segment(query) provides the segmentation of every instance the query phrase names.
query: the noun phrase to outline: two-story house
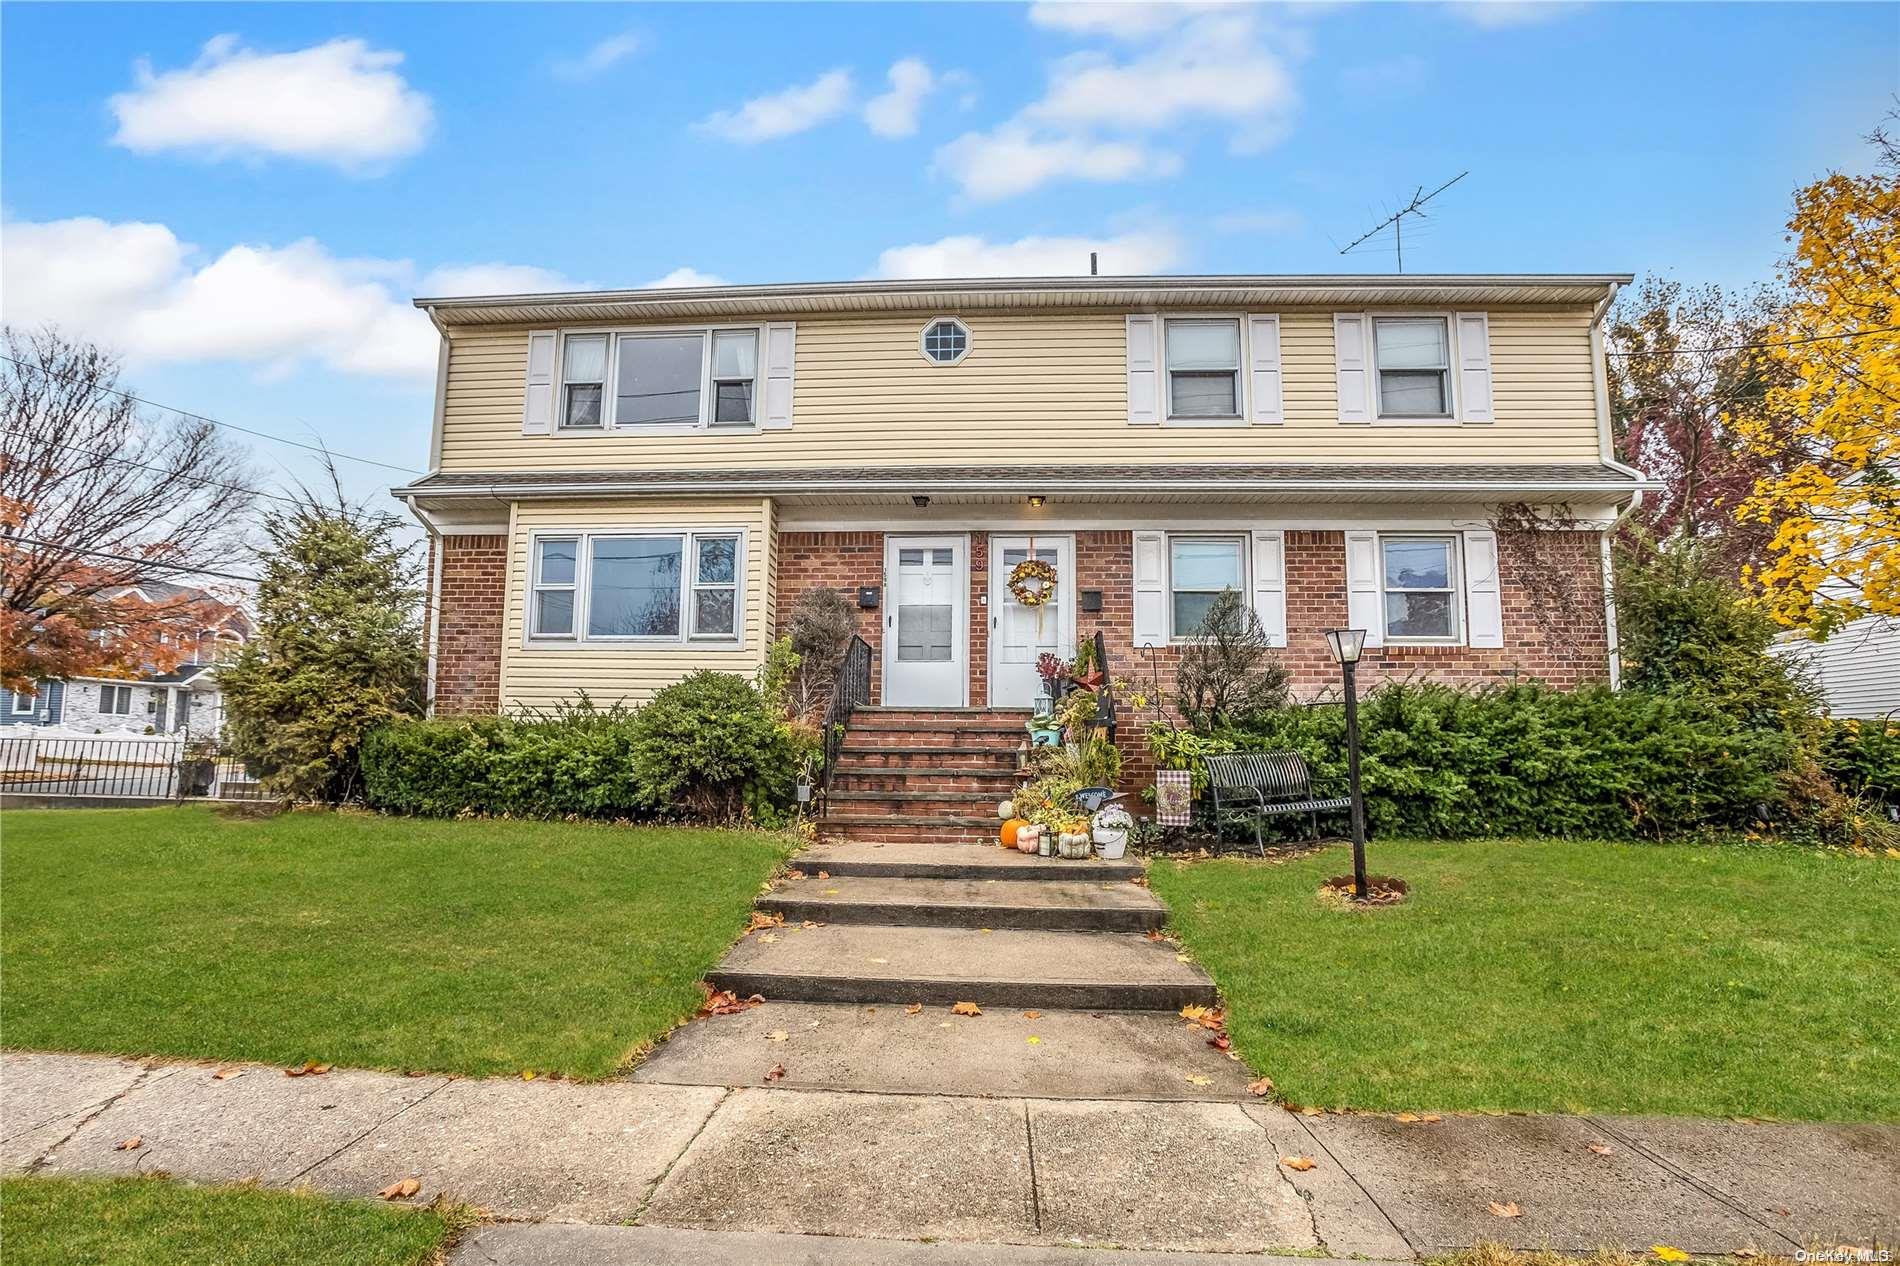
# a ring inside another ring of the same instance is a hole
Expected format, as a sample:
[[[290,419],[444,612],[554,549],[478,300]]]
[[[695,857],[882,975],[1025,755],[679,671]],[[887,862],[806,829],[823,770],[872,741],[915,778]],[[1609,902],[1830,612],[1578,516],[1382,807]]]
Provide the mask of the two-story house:
[[[850,595],[874,654],[873,695],[882,706],[1027,708],[1039,692],[1036,658],[1103,629],[1116,676],[1171,685],[1175,650],[1222,589],[1245,594],[1307,695],[1338,681],[1320,631],[1350,625],[1368,630],[1367,673],[1481,682],[1522,675],[1569,683],[1613,674],[1604,530],[1644,487],[1640,473],[1613,460],[1601,352],[1602,316],[1625,276],[1144,277],[862,282],[417,300],[442,333],[428,476],[398,489],[431,537],[430,683],[439,713],[542,707],[575,697],[635,702],[697,667],[751,673],[801,590],[830,585]],[[1563,504],[1580,526],[1537,555],[1590,597],[1554,625],[1496,537],[1498,506]],[[1053,599],[1033,609],[1014,600],[1007,578],[1032,556],[1055,569]]]

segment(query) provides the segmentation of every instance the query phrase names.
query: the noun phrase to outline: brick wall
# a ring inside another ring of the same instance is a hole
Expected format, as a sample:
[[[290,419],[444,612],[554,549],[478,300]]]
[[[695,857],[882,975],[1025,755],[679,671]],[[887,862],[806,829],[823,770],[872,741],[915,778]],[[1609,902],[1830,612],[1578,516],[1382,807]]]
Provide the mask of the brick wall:
[[[439,715],[497,712],[500,704],[500,672],[506,580],[506,537],[499,535],[483,536],[447,536],[439,539],[443,550],[436,647],[435,684],[435,711]]]
[[[855,606],[859,586],[882,586],[885,548],[883,532],[812,532],[784,531],[779,534],[777,557],[777,635],[784,635],[800,594],[811,589],[825,587],[837,589]],[[872,703],[881,701],[881,642],[883,610],[859,610],[858,633],[869,643],[872,653]]]

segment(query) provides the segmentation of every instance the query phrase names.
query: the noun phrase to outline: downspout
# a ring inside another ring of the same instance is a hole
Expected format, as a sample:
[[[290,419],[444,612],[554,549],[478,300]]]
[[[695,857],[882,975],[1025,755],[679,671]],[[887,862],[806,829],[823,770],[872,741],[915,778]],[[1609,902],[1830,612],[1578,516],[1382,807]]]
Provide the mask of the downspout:
[[[428,626],[425,691],[425,716],[433,717],[436,697],[440,602],[443,568],[443,556],[446,538],[425,521],[430,544],[431,572],[428,590]]]
[[[1591,315],[1590,342],[1593,364],[1593,377],[1601,459],[1605,464],[1641,480],[1642,472],[1618,460],[1614,451],[1610,416],[1606,352],[1602,322],[1621,287],[1612,281]],[[1609,677],[1612,689],[1620,688],[1622,673],[1620,642],[1613,591],[1614,581],[1611,539],[1626,519],[1642,506],[1643,492],[1640,487],[1632,491],[1630,501],[1599,536]]]

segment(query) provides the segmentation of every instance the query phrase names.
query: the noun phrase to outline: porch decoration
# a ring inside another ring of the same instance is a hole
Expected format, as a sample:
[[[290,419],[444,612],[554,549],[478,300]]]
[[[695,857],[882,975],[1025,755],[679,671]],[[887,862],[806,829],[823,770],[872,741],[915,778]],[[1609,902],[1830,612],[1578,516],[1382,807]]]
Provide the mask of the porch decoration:
[[[1031,825],[1026,819],[1013,817],[1001,823],[1000,840],[1001,846],[1007,849],[1018,848],[1020,835],[1023,830]]]
[[[1106,860],[1116,860],[1124,856],[1129,835],[1134,825],[1132,815],[1120,805],[1111,805],[1095,813],[1091,821],[1091,833],[1099,856]]]
[[[1012,595],[1020,605],[1033,608],[1043,606],[1055,595],[1059,572],[1048,562],[1032,556],[1017,564],[1009,573],[1008,586]]]
[[[1163,770],[1156,771],[1155,799],[1157,824],[1165,826],[1188,826],[1191,820],[1192,774],[1189,770]]]
[[[1056,856],[1070,861],[1086,859],[1091,855],[1091,839],[1088,819],[1076,818],[1068,821],[1057,838]]]
[[[1043,828],[1033,823],[1021,827],[1017,833],[1015,846],[1020,853],[1035,854],[1043,847]]]

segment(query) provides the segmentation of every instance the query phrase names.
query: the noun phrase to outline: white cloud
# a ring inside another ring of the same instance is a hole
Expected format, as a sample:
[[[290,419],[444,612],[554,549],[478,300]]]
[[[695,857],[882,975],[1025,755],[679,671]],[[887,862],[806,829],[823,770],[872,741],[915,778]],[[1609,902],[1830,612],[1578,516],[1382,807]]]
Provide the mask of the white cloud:
[[[921,59],[912,57],[899,60],[890,67],[888,75],[891,86],[889,91],[868,101],[863,108],[864,121],[872,132],[880,137],[895,138],[912,135],[917,131],[921,107],[930,94],[945,82]]]
[[[1459,0],[1446,6],[1453,14],[1482,29],[1501,29],[1539,24],[1565,16],[1574,6],[1561,0]]]
[[[1130,41],[1142,39],[1170,29],[1196,14],[1225,7],[1222,3],[1150,2],[1131,0],[1121,3],[1084,0],[1041,0],[1030,7],[1029,16],[1032,24],[1048,29],[1080,35],[1102,35]]]
[[[415,292],[420,297],[440,297],[562,293],[590,289],[590,283],[575,281],[558,272],[535,266],[500,263],[477,263],[442,267],[431,270],[416,283]]]
[[[1101,273],[1127,275],[1160,273],[1174,267],[1182,256],[1181,242],[1172,232],[1148,229],[1106,238],[1029,236],[1011,241],[992,241],[972,235],[946,237],[934,242],[904,245],[881,251],[876,275],[883,278],[910,279],[1004,276],[1048,276],[1087,275],[1090,252],[1098,253]]]
[[[633,56],[642,46],[638,36],[630,32],[623,32],[598,41],[577,57],[558,60],[552,64],[552,72],[557,78],[577,82],[592,78]]]
[[[716,112],[698,123],[697,128],[730,141],[753,143],[801,133],[842,114],[850,107],[853,89],[850,71],[834,68],[811,82],[748,100],[738,110]]]
[[[51,222],[7,222],[0,264],[0,317],[13,324],[57,323],[69,333],[118,348],[134,363],[237,362],[273,375],[306,363],[353,376],[426,379],[434,369],[437,339],[429,320],[409,303],[411,293],[492,293],[574,288],[575,283],[546,270],[499,263],[441,267],[418,280],[410,261],[340,257],[310,238],[283,245],[237,244],[208,259],[161,224],[78,218]]]
[[[197,61],[185,69],[157,72],[141,60],[136,69],[136,88],[113,96],[109,104],[119,124],[113,142],[143,154],[182,149],[214,157],[277,155],[331,164],[349,171],[368,168],[420,150],[434,123],[430,98],[410,86],[397,71],[402,53],[372,49],[361,39],[339,39],[292,53],[264,53],[243,47],[234,35],[220,35],[207,43]]]
[[[667,288],[688,288],[721,286],[729,284],[723,277],[703,272],[687,266],[682,266],[673,270],[661,277],[646,283],[642,288],[654,289]]]
[[[1151,150],[1138,143],[1073,136],[1038,135],[1019,123],[1007,123],[987,133],[969,132],[938,149],[934,167],[957,182],[968,197],[978,201],[991,201],[1023,194],[1051,181],[1065,179],[1102,183],[1122,182],[1173,175],[1181,166],[1177,155]]]

